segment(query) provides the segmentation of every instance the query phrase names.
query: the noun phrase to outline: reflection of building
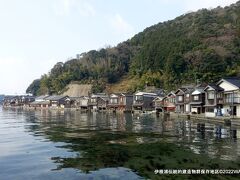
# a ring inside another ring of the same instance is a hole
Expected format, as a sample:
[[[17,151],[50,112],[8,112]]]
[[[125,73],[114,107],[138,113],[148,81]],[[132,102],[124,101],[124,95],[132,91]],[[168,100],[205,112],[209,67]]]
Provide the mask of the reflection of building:
[[[155,108],[156,112],[163,112],[164,111],[163,108],[163,98],[165,97],[161,97],[160,96],[156,97],[153,101],[153,107]]]
[[[230,134],[228,130],[222,126],[220,125],[216,125],[214,129],[216,137],[221,138],[231,137],[230,136]]]
[[[238,130],[240,129],[236,130],[236,138],[238,138],[239,140],[240,136],[240,130]]]
[[[135,132],[140,132],[142,129],[143,128],[142,125],[141,121],[139,116],[135,117],[137,118],[132,119],[133,123],[132,124],[132,131]]]
[[[174,129],[174,124],[172,120],[168,120],[170,121],[163,121],[163,127],[164,131],[173,131]]]
[[[118,120],[117,125],[117,129],[120,131],[126,131],[126,119],[124,118],[126,118],[125,114],[120,114],[117,116]]]
[[[93,113],[87,113],[88,117],[89,124],[90,130],[95,130],[97,125],[97,119],[96,114],[98,113],[94,112],[91,112]]]

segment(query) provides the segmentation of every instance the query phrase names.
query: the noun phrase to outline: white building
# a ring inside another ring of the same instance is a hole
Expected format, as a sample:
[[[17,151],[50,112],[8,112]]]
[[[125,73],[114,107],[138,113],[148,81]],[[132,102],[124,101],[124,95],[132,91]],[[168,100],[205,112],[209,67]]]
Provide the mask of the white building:
[[[227,116],[240,117],[240,78],[233,77],[231,78],[224,78],[220,80],[217,84],[219,87],[223,89],[223,115]]]

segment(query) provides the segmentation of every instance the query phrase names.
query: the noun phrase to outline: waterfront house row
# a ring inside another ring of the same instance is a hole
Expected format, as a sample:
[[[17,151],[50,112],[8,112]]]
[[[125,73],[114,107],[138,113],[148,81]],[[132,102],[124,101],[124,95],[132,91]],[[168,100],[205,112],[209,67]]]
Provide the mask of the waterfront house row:
[[[108,95],[104,93],[91,94],[87,96],[76,97],[62,96],[57,95],[53,96],[41,96],[37,97],[27,96],[6,96],[3,102],[3,106],[21,106],[37,108],[75,108],[89,110],[102,110],[125,111],[145,111],[170,112],[192,114],[201,114],[207,117],[224,116],[229,116],[240,117],[240,78],[234,77],[229,78],[224,78],[215,83],[196,85],[198,86],[189,86],[181,87],[174,91],[170,91],[167,95],[145,92],[137,92],[133,94],[123,93],[113,93]]]
[[[20,96],[5,96],[3,100],[3,106],[10,106],[14,107],[19,106],[29,106],[29,104],[35,101],[35,97],[28,95],[24,95]]]
[[[233,77],[231,78],[224,78],[215,84],[209,84],[205,89],[205,95],[206,93],[205,102],[205,106],[206,108],[205,115],[209,117],[221,116],[225,116],[240,117],[240,78]]]
[[[176,96],[176,100],[175,105],[177,113],[182,113],[201,114],[207,117],[225,116],[240,117],[240,78],[236,77],[230,77],[228,78],[224,78],[220,80],[216,83],[212,83],[205,85],[197,86],[193,88],[180,88],[175,92]]]
[[[6,97],[4,101],[4,106],[23,106],[33,108],[76,108],[88,110],[102,110],[125,111],[130,111],[134,110],[145,111],[149,111],[154,110],[153,101],[156,97],[160,97],[156,93],[136,92],[135,94],[121,93],[113,93],[109,95],[104,93],[100,93],[92,94],[88,96],[74,97],[55,95],[51,96],[47,95],[35,97],[31,97],[31,101],[25,101],[28,103],[19,103],[22,97],[18,96],[10,97]]]

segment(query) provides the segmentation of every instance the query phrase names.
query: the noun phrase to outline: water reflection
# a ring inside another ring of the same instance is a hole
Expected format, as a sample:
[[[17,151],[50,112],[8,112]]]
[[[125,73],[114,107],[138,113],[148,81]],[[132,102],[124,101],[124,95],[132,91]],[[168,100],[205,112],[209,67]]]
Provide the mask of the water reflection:
[[[11,141],[19,135],[28,140],[20,143],[24,144],[24,148],[17,146],[13,154],[24,149],[30,152],[42,147],[49,153],[47,157],[58,166],[54,167],[49,162],[47,167],[52,170],[57,170],[69,168],[74,168],[79,169],[81,173],[93,173],[97,174],[100,172],[110,173],[106,169],[118,172],[116,168],[123,167],[127,167],[131,169],[122,169],[118,171],[123,171],[127,177],[138,179],[141,177],[129,170],[139,171],[140,168],[133,164],[144,164],[146,158],[149,165],[145,165],[143,169],[149,169],[148,173],[153,172],[151,168],[161,167],[165,166],[154,161],[154,154],[163,161],[164,158],[157,156],[165,154],[178,160],[179,164],[186,161],[183,156],[181,148],[178,150],[179,145],[190,148],[192,153],[201,154],[207,157],[228,160],[236,161],[240,154],[239,140],[240,136],[240,131],[239,127],[233,127],[216,124],[186,120],[157,117],[153,114],[143,115],[127,113],[90,112],[45,110],[31,111],[25,111],[14,109],[11,110],[7,109],[0,113],[1,124],[0,122],[1,135],[6,138],[4,139],[11,138],[7,145],[16,143]],[[3,128],[18,130],[20,134],[16,134],[11,136],[3,131]],[[162,142],[173,143],[173,145],[165,144]],[[190,163],[197,164],[192,159]],[[174,154],[180,152],[181,156]],[[138,145],[142,145],[140,151]],[[4,140],[0,140],[1,145]],[[140,174],[144,175],[145,171]],[[17,126],[13,126],[14,122]],[[152,145],[147,144],[152,142]]]
[[[100,130],[122,132],[127,132],[142,133],[151,132],[164,135],[172,135],[167,140],[172,142],[183,143],[187,146],[191,147],[196,152],[201,153],[205,153],[211,156],[216,156],[225,159],[234,159],[240,155],[239,146],[237,139],[240,137],[240,130],[236,127],[230,127],[217,124],[203,123],[199,123],[187,120],[183,120],[173,119],[163,120],[162,117],[157,117],[153,115],[133,115],[130,113],[110,113],[106,112],[96,113],[98,112],[90,113],[85,113],[78,111],[56,111],[43,110],[39,111],[31,111],[25,112],[26,121],[31,122],[40,122],[38,129],[57,126],[63,126],[63,128],[67,128],[73,130],[88,130],[95,131]],[[26,128],[32,131],[36,131],[36,126],[33,124]],[[229,149],[234,152],[230,153],[229,154]]]
[[[157,117],[154,115],[133,115],[130,113],[110,113],[106,112],[96,113],[85,113],[78,111],[56,111],[43,110],[39,111],[31,111],[25,112],[26,121],[33,122],[41,122],[38,128],[43,129],[56,126],[63,126],[61,127],[71,129],[72,133],[75,130],[86,130],[97,131],[101,130],[108,131],[124,132],[143,133],[147,133],[151,132],[163,135],[171,135],[165,140],[173,142],[184,144],[192,149],[196,153],[205,153],[212,157],[216,157],[233,160],[240,155],[238,138],[240,137],[240,131],[238,127],[230,127],[219,124],[213,124],[204,122],[200,123],[187,120],[173,119],[169,119],[165,120],[161,117]],[[26,128],[32,131],[36,131],[34,124]]]

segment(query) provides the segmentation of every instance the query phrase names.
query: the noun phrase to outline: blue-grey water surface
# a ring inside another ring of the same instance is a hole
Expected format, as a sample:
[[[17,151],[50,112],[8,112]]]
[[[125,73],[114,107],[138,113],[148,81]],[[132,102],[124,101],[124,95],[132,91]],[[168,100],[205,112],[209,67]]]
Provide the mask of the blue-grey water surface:
[[[166,135],[166,142],[180,143],[189,148],[196,154],[205,154],[212,158],[217,158],[225,160],[234,160],[238,158],[240,154],[240,145],[239,141],[240,135],[240,129],[237,127],[230,127],[209,123],[188,121],[184,120],[173,120],[163,121],[163,119],[154,115],[133,115],[129,113],[123,114],[103,112],[104,113],[89,113],[77,111],[63,111],[43,110],[29,111],[31,110],[9,109],[0,108],[0,179],[25,179],[87,179],[143,179],[138,173],[124,167],[109,167],[111,164],[105,168],[96,169],[88,172],[82,170],[80,164],[78,168],[69,166],[61,166],[59,159],[80,157],[85,150],[78,151],[73,148],[69,148],[74,144],[79,142],[71,142],[61,138],[57,134],[64,134],[65,137],[88,138],[93,134],[98,135],[98,132],[114,132],[153,133]],[[151,141],[157,141],[156,139],[142,136],[135,140],[139,143],[145,143]]]

